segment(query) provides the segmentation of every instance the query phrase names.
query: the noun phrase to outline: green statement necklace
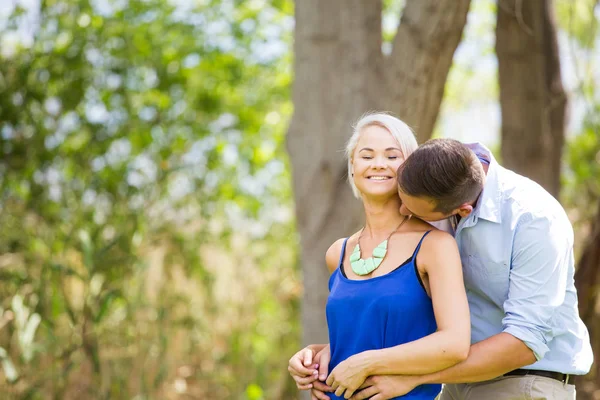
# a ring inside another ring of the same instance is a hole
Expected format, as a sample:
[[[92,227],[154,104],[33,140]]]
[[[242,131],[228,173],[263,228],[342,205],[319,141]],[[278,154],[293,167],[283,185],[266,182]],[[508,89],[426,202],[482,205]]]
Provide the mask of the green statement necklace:
[[[404,223],[409,217],[405,217],[395,230],[391,232],[387,239],[382,242],[372,250],[372,257],[365,259],[361,259],[360,240],[365,228],[362,229],[358,239],[357,244],[349,258],[352,270],[356,274],[360,276],[369,274],[379,267],[387,253],[387,245],[390,238]]]

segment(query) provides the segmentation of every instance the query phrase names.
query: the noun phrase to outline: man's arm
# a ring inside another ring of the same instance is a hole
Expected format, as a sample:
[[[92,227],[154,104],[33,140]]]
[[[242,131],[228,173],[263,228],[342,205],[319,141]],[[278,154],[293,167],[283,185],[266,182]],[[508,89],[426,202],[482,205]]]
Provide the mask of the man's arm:
[[[549,349],[547,344],[554,338],[552,319],[557,308],[564,302],[569,267],[572,260],[573,230],[564,213],[558,212],[545,218],[534,218],[531,214],[523,216],[514,237],[508,297],[503,306],[505,314],[503,321],[503,332],[471,346],[468,358],[464,361],[443,371],[421,376],[375,376],[367,379],[361,390],[353,396],[351,400],[362,400],[378,394],[385,393],[384,398],[401,396],[419,385],[429,383],[467,383],[484,381],[495,378],[515,369],[530,365],[543,358]]]
[[[503,332],[471,346],[468,358],[455,366],[439,372],[415,378],[420,383],[466,383],[488,380],[502,375],[509,371],[529,365],[544,357],[548,349],[547,345],[553,338],[552,318],[555,311],[564,301],[569,264],[572,254],[572,229],[567,219],[562,215],[551,216],[547,218],[536,218],[526,214],[517,228],[514,240],[508,297],[504,304]]]
[[[465,383],[482,381],[494,378],[512,370],[529,365],[544,357],[548,349],[547,343],[553,339],[552,319],[554,312],[564,301],[566,289],[568,265],[572,249],[572,229],[566,217],[559,215],[546,218],[536,218],[526,214],[517,228],[514,239],[508,297],[504,304],[503,332],[493,336],[472,346],[467,360],[447,370],[426,377],[426,382],[447,383]]]
[[[515,369],[534,363],[536,359],[533,352],[522,341],[505,332],[493,336],[476,344],[471,347],[468,358],[464,361],[454,366],[442,371],[420,377],[420,384],[427,383],[467,383],[483,381],[495,378]]]
[[[355,392],[350,400],[362,400],[371,398],[388,399],[404,395],[419,385],[433,383],[468,383],[488,380],[502,375],[510,371],[535,362],[535,357],[532,351],[520,340],[507,333],[500,333],[471,346],[468,358],[464,361],[450,368],[430,374],[419,376],[397,375],[380,375],[369,377],[362,386],[360,391]]]
[[[569,269],[573,266],[573,229],[565,213],[556,211],[555,215],[549,215],[543,218],[526,215],[517,228],[514,240],[508,297],[503,305],[505,316],[503,320],[503,331],[510,334],[524,342],[534,353],[537,360],[541,360],[549,350],[548,346],[555,334],[553,317],[565,300]]]

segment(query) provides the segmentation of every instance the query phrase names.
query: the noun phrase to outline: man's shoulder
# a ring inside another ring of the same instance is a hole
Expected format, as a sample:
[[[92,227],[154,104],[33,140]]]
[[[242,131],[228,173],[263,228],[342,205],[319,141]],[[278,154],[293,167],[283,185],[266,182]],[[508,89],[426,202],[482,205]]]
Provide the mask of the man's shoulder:
[[[535,181],[508,169],[500,167],[499,170],[500,194],[500,198],[503,216],[510,219],[519,218],[547,218],[566,217],[565,210],[555,197]]]
[[[502,185],[501,196],[502,230],[508,234],[507,229],[514,235],[518,232],[537,232],[533,235],[525,234],[532,240],[538,240],[543,237],[565,238],[567,243],[573,243],[573,230],[572,225],[565,210],[558,200],[554,197],[540,185],[532,180],[507,169],[503,169],[501,179]]]

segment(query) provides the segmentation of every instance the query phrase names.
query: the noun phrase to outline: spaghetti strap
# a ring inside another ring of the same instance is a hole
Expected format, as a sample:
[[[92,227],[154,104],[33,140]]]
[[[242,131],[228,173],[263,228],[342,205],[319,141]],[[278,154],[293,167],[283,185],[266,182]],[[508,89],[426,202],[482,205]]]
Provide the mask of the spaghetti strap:
[[[348,241],[349,237],[344,240],[342,250],[340,256],[339,262],[338,263],[338,267],[341,268],[342,268],[342,263],[344,258],[347,241]]]
[[[415,260],[415,265],[416,263],[416,257],[419,250],[425,237],[432,231],[430,230],[423,235],[418,244],[411,258]]]

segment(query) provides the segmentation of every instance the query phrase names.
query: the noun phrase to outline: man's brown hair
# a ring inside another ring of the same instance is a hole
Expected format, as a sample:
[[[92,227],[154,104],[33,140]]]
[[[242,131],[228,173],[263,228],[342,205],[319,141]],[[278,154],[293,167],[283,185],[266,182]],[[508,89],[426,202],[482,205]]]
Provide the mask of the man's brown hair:
[[[435,211],[447,214],[457,208],[464,203],[470,203],[477,199],[483,188],[484,180],[484,172],[479,160],[471,150],[457,140],[449,139],[432,139],[422,145],[408,157],[406,161],[399,167],[397,177],[399,186],[401,191],[413,197],[424,197],[433,200],[436,205]]]

